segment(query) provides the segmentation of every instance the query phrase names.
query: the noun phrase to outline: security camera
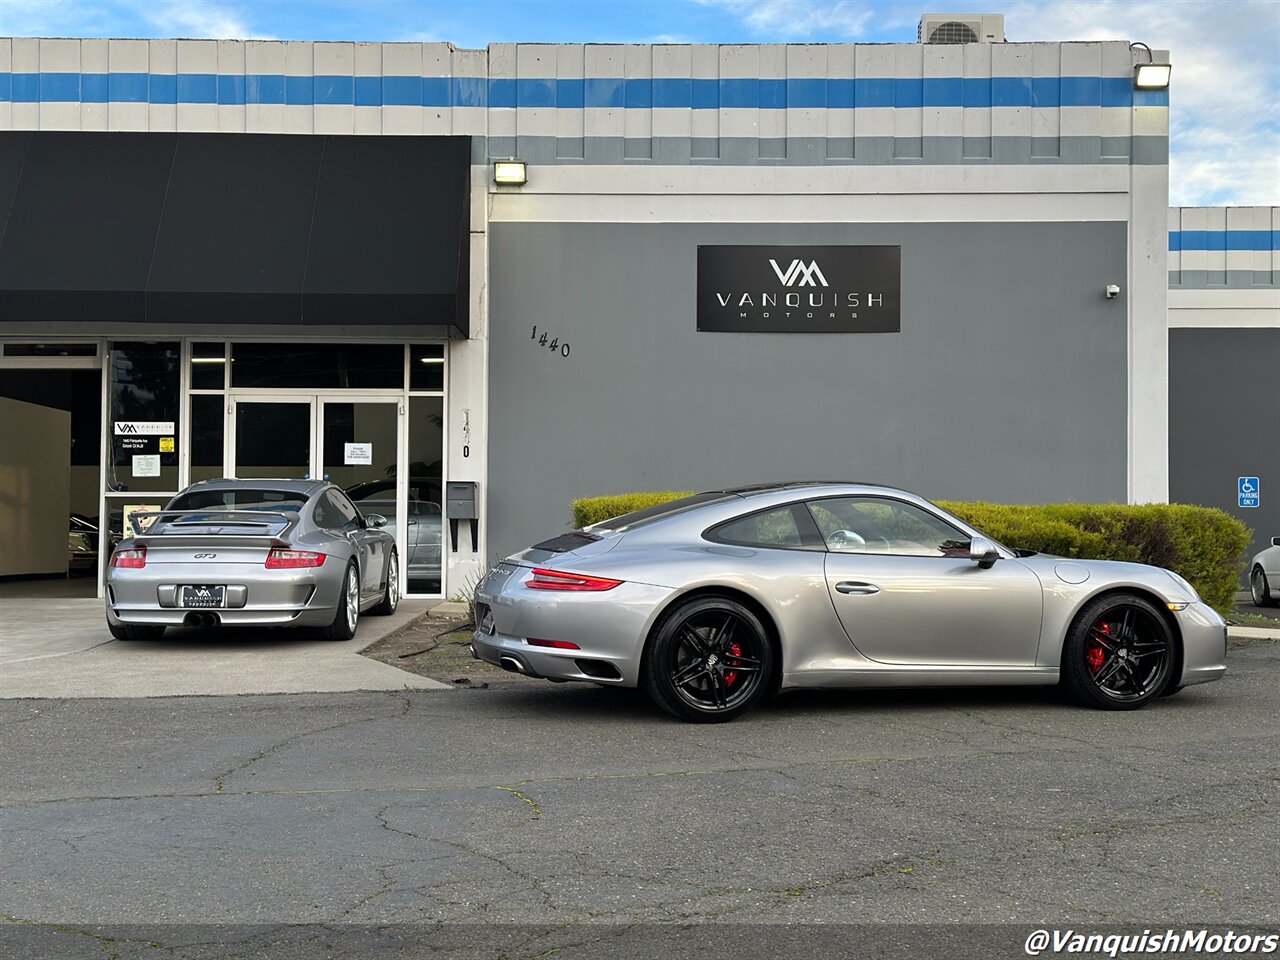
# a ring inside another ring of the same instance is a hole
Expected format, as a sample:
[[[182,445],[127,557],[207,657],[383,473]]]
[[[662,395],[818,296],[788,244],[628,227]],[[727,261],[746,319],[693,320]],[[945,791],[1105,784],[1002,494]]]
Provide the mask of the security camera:
[[[1107,299],[1114,299],[1119,295],[1121,287],[1116,284],[1108,284],[1105,289],[1105,295]]]

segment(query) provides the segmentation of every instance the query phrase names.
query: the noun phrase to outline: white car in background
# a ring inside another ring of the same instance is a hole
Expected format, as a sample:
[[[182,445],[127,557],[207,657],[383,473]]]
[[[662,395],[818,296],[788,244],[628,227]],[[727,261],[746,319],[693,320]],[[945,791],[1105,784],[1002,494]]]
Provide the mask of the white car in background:
[[[1255,555],[1250,564],[1250,584],[1253,602],[1257,607],[1274,606],[1280,598],[1280,537],[1272,537],[1271,546]]]

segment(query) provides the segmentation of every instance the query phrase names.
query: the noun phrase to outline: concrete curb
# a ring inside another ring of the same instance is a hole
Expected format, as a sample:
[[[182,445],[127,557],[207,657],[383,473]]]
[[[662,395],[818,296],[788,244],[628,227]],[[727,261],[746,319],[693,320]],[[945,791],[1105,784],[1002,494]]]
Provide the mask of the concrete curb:
[[[1276,629],[1237,626],[1228,626],[1228,639],[1271,640],[1280,640],[1280,628]]]
[[[469,608],[467,603],[459,601],[442,601],[430,607],[428,612],[434,615],[449,617],[462,617],[467,616],[469,612]]]

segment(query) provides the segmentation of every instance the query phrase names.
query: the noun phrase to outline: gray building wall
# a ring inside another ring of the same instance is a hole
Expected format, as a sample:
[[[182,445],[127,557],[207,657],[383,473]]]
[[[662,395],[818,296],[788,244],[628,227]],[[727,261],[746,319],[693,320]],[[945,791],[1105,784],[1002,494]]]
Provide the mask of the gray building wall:
[[[1126,226],[1123,222],[768,224],[537,223],[490,224],[489,559],[569,527],[572,498],[624,491],[703,488],[782,479],[844,479],[898,484],[934,498],[1024,502],[1125,501],[1127,458],[1126,298],[1104,299],[1106,283],[1126,284]],[[695,327],[696,249],[699,244],[900,244],[902,248],[901,333],[816,335],[699,333]],[[571,347],[569,357],[539,345],[533,326]]]
[[[1253,544],[1247,552],[1249,557],[1269,544],[1270,537],[1280,535],[1280,381],[1280,328],[1191,328],[1170,330],[1170,492],[1172,501],[1217,507],[1244,521],[1254,532]],[[1238,508],[1237,483],[1239,476],[1256,476],[1261,478],[1261,500],[1259,508]]]

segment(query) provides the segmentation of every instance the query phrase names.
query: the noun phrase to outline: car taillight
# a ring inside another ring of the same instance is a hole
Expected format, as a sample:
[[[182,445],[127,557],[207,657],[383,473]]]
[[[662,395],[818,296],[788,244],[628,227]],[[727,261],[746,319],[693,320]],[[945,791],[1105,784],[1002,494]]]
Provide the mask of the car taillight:
[[[533,638],[526,638],[527,645],[558,649],[575,650],[580,650],[579,646],[571,642],[565,641],[543,639]]]
[[[144,568],[146,564],[146,547],[138,547],[137,548],[119,549],[112,554],[111,561],[111,566],[115,568],[124,568],[135,569]]]
[[[595,592],[611,590],[622,583],[622,581],[564,572],[543,568],[535,568],[526,584],[529,588],[547,590]]]
[[[266,569],[287,569],[314,568],[323,565],[326,555],[322,553],[278,548],[273,548],[268,554],[265,564]]]

